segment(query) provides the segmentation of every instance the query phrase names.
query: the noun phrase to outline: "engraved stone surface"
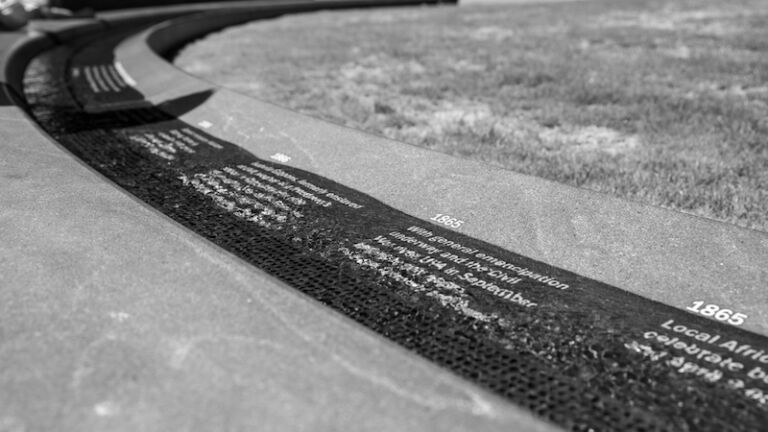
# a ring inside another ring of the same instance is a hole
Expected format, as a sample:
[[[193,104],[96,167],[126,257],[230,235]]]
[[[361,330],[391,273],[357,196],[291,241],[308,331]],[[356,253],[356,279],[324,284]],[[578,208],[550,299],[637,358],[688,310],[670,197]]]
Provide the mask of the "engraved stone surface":
[[[0,329],[0,426],[14,430],[205,430],[225,428],[407,430],[555,430],[528,411],[569,430],[759,430],[767,419],[768,349],[763,289],[768,242],[765,235],[625,202],[454,159],[313,120],[183,77],[176,84],[168,66],[142,48],[143,39],[120,33],[73,40],[37,57],[26,73],[25,90],[33,117],[64,149],[46,141],[17,108],[3,107],[3,152],[0,227],[0,293],[4,307]],[[727,298],[733,310],[716,306]]]

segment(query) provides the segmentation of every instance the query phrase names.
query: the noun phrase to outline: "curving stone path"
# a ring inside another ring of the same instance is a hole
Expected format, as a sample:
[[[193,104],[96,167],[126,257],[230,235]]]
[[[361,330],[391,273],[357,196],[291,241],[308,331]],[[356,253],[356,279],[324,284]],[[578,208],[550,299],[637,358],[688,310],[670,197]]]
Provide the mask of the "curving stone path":
[[[3,34],[5,53],[2,122],[0,289],[0,430],[305,430],[643,430],[758,430],[766,419],[768,384],[759,373],[768,370],[765,282],[768,235],[633,203],[453,158],[311,119],[234,93],[180,72],[160,57],[193,38],[232,23],[318,8],[360,6],[369,2],[245,2],[105,13],[92,20],[38,24],[35,34]]]

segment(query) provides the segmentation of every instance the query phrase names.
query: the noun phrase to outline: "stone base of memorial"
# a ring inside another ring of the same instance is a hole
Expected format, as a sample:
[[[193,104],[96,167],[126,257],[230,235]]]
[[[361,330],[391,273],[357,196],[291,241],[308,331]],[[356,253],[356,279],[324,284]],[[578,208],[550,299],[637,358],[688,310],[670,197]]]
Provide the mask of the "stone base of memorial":
[[[74,170],[91,182],[69,200],[98,207],[95,234],[59,243],[63,251],[80,252],[88,264],[63,282],[53,261],[67,263],[37,236],[33,247],[21,233],[37,227],[35,219],[88,231],[60,200],[50,213],[41,202],[12,217],[18,248],[6,247],[8,257],[23,269],[12,281],[9,300],[56,309],[68,330],[58,337],[77,346],[64,350],[70,358],[49,363],[25,327],[53,331],[38,320],[13,319],[18,346],[6,341],[18,377],[28,372],[20,363],[29,349],[36,366],[71,384],[49,397],[52,405],[93,411],[67,420],[87,428],[106,420],[184,425],[176,416],[152,415],[153,405],[215,425],[187,411],[202,406],[208,390],[220,406],[203,408],[209,414],[235,411],[234,422],[245,427],[255,420],[251,408],[277,427],[323,421],[326,429],[347,428],[356,421],[371,429],[454,430],[508,427],[521,424],[548,430],[525,411],[569,430],[758,430],[768,417],[768,326],[761,294],[768,243],[767,235],[608,197],[445,156],[315,120],[231,92],[179,72],[159,56],[200,33],[247,18],[242,10],[182,18],[144,30],[117,30],[79,36],[39,54],[27,68],[23,87],[31,116],[54,141],[111,185],[66,158],[65,178]],[[257,5],[254,17],[291,11],[278,3]],[[76,337],[79,327],[88,328],[87,337]],[[22,418],[15,406],[8,416]]]

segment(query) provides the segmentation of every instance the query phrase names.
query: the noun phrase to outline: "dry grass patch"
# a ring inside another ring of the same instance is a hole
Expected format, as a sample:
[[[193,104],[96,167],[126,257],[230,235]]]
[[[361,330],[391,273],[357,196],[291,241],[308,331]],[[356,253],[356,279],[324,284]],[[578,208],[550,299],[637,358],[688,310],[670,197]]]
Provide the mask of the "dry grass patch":
[[[176,63],[191,72],[231,88],[317,117],[428,148],[483,161],[528,174],[762,230],[768,230],[768,3],[763,0],[738,0],[726,3],[712,0],[631,0],[537,5],[482,5],[458,8],[418,8],[365,11],[326,12],[281,18],[229,29],[185,48]]]

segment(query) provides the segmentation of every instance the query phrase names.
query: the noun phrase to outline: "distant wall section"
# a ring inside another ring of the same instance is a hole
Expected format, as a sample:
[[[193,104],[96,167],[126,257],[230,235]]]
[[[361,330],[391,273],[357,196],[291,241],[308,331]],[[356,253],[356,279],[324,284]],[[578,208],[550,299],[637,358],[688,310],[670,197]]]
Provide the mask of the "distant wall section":
[[[61,7],[73,10],[78,10],[86,8],[90,8],[99,11],[162,6],[201,3],[215,3],[215,1],[209,0],[50,0],[53,6]],[[403,3],[409,3],[413,4],[418,3],[458,3],[458,0],[434,0],[412,1],[404,0]],[[227,0],[227,3],[234,1],[250,1],[248,0]],[[383,1],[380,3],[393,3],[390,1]]]
[[[210,2],[210,0],[52,0],[52,5],[69,9],[76,10],[87,8],[91,8],[95,10],[109,10],[158,6],[182,4],[201,3]]]

